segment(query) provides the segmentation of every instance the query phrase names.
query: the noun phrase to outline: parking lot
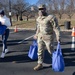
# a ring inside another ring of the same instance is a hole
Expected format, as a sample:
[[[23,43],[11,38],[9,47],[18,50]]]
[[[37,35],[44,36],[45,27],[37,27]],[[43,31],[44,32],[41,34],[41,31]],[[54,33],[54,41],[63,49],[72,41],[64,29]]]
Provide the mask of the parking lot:
[[[62,39],[61,37],[62,41],[61,46],[64,58],[65,64],[65,68],[64,72],[55,72],[52,70],[51,63],[51,57],[50,57],[48,52],[45,50],[44,64],[44,68],[42,70],[38,71],[34,71],[33,68],[33,67],[37,65],[37,60],[34,61],[29,58],[28,55],[29,48],[32,43],[33,39],[32,37],[35,33],[35,31],[33,30],[25,30],[19,31],[16,33],[13,32],[13,30],[9,31],[14,33],[10,33],[10,35],[7,43],[8,45],[9,52],[7,53],[4,59],[1,59],[0,57],[0,75],[75,75],[75,51],[71,51],[71,45],[72,41],[71,43],[72,38],[71,36],[71,32],[62,32]],[[2,51],[2,43],[0,40],[0,55]],[[55,49],[57,45],[57,44],[56,40],[55,43]]]

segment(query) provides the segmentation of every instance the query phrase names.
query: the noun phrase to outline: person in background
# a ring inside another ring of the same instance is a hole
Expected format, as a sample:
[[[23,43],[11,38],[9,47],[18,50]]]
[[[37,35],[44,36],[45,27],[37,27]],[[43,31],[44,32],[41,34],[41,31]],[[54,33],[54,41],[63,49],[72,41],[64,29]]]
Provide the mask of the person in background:
[[[9,28],[8,27],[11,26],[10,20],[5,14],[4,10],[0,10],[0,21],[2,25],[6,25],[7,27],[7,30],[6,28],[5,32],[2,36],[3,49],[2,51],[1,58],[4,58],[6,53],[8,52],[7,45],[7,40],[9,36]]]
[[[60,28],[59,27],[57,18],[53,15],[48,15],[46,11],[46,6],[41,4],[38,8],[39,10],[38,15],[39,15],[36,21],[37,21],[37,30],[35,36],[34,34],[34,39],[37,39],[38,47],[38,62],[37,66],[34,67],[34,70],[39,70],[43,68],[43,64],[42,66],[43,60],[43,52],[45,48],[45,45],[47,49],[50,54],[52,54],[54,50],[54,45],[53,45],[55,37],[54,34],[55,31],[56,37],[58,42],[60,42]]]

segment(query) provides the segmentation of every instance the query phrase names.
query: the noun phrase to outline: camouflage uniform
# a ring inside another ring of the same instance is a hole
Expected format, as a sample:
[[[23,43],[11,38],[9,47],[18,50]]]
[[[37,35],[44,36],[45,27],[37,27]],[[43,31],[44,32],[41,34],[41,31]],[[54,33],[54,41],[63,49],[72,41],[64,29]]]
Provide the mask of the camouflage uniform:
[[[47,15],[45,16],[39,16],[36,21],[37,21],[37,29],[36,34],[38,38],[37,37],[38,47],[38,64],[35,68],[34,66],[34,70],[38,70],[42,68],[43,58],[43,50],[45,49],[45,45],[47,49],[50,54],[52,54],[52,53],[54,49],[54,44],[53,46],[54,40],[54,32],[55,30],[57,40],[59,40],[60,36],[60,27],[59,29],[57,18],[53,15]],[[40,9],[43,7],[45,6],[40,6]]]
[[[50,15],[46,16],[38,17],[37,20],[37,25],[38,23],[37,28],[37,32],[38,30],[40,31],[36,33],[38,37],[38,63],[42,63],[43,61],[43,51],[46,44],[47,49],[50,54],[53,52],[54,48],[53,49],[54,46],[53,45],[54,41],[53,43],[54,39],[54,31],[55,31],[57,39],[58,40],[60,36],[60,29],[59,28],[57,19],[54,17],[56,16]]]

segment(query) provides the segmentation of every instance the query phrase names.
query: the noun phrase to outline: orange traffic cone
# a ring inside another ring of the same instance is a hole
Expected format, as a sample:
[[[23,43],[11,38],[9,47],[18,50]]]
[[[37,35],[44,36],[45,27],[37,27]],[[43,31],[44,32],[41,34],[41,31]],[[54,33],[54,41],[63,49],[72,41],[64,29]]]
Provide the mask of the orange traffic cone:
[[[72,32],[72,37],[75,37],[75,27],[73,27]]]
[[[14,31],[15,32],[17,32],[18,31],[16,25]]]
[[[75,27],[73,27],[72,32],[72,41],[71,50],[74,51],[74,45],[75,33]]]

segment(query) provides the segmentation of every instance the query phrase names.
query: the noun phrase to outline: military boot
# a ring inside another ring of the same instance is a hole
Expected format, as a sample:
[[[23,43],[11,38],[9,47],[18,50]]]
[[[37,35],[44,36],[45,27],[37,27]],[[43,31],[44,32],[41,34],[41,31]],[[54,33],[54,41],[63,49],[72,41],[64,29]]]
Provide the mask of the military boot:
[[[34,70],[39,70],[43,68],[43,65],[42,64],[38,64],[38,65],[34,67]]]

